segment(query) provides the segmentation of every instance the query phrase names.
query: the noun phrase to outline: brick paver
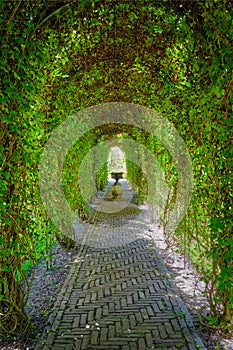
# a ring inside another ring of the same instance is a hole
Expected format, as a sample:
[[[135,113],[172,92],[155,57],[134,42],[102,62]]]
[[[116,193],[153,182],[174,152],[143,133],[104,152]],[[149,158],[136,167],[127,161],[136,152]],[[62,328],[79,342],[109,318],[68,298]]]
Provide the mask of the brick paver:
[[[205,348],[202,342],[195,332],[193,322],[182,301],[177,290],[170,280],[166,268],[157,252],[153,241],[148,234],[148,229],[146,217],[147,213],[145,205],[140,207],[141,211],[127,200],[130,196],[130,185],[123,179],[123,195],[115,201],[110,201],[108,197],[110,191],[107,192],[105,200],[99,200],[95,202],[96,209],[110,210],[107,214],[99,211],[95,216],[95,222],[86,234],[76,232],[77,236],[83,243],[82,249],[74,264],[56,303],[43,338],[36,346],[36,350],[53,350],[120,349],[124,350],[169,349],[185,349],[192,350]],[[124,202],[127,206],[118,213],[111,213],[115,206],[124,206]]]

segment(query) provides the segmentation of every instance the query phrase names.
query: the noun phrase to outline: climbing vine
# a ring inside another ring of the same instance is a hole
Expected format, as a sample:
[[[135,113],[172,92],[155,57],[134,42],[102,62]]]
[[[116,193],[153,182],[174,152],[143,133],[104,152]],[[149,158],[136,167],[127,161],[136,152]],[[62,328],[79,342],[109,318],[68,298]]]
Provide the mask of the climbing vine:
[[[39,185],[39,165],[44,146],[54,130],[73,113],[97,104],[115,101],[130,102],[152,108],[172,122],[187,145],[192,160],[195,184],[191,205],[183,222],[169,239],[183,239],[185,253],[187,242],[190,247],[190,256],[199,269],[206,284],[206,291],[211,312],[207,321],[213,326],[232,329],[233,292],[232,189],[232,79],[233,55],[231,42],[233,33],[232,21],[233,9],[229,1],[172,1],[156,2],[152,1],[118,2],[89,1],[69,2],[48,1],[22,2],[1,2],[0,18],[2,31],[1,56],[1,72],[3,87],[1,94],[1,195],[0,312],[0,326],[7,334],[25,330],[28,323],[27,316],[24,311],[29,289],[24,269],[25,262],[30,261],[35,264],[49,242],[53,243],[55,229],[48,219],[40,198]],[[85,215],[85,206],[75,177],[83,158],[94,145],[103,141],[107,133],[119,133],[119,130],[109,128],[106,133],[99,131],[90,132],[85,144],[79,139],[67,156],[62,179],[70,205]],[[169,198],[168,207],[172,207],[176,194],[177,174],[169,154],[156,139],[138,130],[125,127],[121,132],[146,146],[157,156],[173,195]],[[143,194],[147,185],[141,171],[128,162],[128,176]],[[108,170],[103,166],[96,178],[97,188],[104,188]]]

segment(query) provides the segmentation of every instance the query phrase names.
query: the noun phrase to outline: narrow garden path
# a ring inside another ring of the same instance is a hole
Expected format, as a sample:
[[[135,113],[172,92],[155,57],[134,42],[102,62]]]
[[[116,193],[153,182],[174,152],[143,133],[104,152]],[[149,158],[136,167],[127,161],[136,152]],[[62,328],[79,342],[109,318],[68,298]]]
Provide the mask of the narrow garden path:
[[[82,248],[68,276],[55,305],[43,338],[36,346],[35,350],[51,350],[120,349],[125,350],[168,349],[183,349],[193,350],[205,348],[200,338],[196,333],[192,320],[181,299],[178,291],[169,279],[165,265],[158,254],[153,239],[149,236],[148,209],[145,205],[139,207],[131,203],[132,193],[129,183],[125,180],[120,180],[124,192],[112,201],[110,184],[104,199],[97,199],[93,205],[97,211],[94,218],[94,222],[85,233],[79,230],[78,223],[75,227],[76,238],[82,242]]]

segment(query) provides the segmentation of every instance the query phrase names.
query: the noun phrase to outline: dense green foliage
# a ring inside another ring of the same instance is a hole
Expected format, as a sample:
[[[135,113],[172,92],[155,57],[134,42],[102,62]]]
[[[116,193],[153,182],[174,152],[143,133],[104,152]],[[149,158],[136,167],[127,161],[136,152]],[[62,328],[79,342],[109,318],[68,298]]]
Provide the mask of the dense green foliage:
[[[88,219],[87,203],[88,203],[92,200],[96,193],[95,189],[97,190],[103,190],[106,185],[108,174],[107,164],[108,156],[108,152],[104,149],[99,155],[95,150],[95,144],[97,140],[97,134],[89,133],[83,135],[72,147],[67,156],[66,159],[63,170],[62,182],[67,199],[72,209],[84,219]],[[101,159],[105,159],[104,165],[99,166]],[[101,134],[98,138],[101,143]]]
[[[58,125],[73,113],[96,104],[112,101],[122,101],[140,104],[154,109],[172,122],[184,140],[189,150],[193,165],[195,186],[191,205],[185,219],[172,237],[185,237],[184,241],[192,247],[192,258],[202,273],[211,310],[210,324],[232,330],[233,291],[232,188],[232,125],[232,78],[233,56],[232,48],[233,18],[233,8],[229,1],[159,1],[115,2],[87,0],[76,2],[70,1],[43,1],[29,2],[20,0],[16,2],[1,1],[0,21],[1,25],[1,75],[3,86],[1,94],[1,195],[0,314],[0,325],[7,332],[23,331],[28,324],[24,309],[29,289],[23,268],[25,261],[35,262],[52,243],[54,228],[47,217],[40,198],[38,182],[40,157],[47,140]],[[85,211],[85,206],[75,177],[82,159],[94,145],[120,132],[148,146],[158,157],[171,189],[168,207],[173,205],[177,183],[177,175],[167,153],[157,141],[142,132],[125,127],[119,130],[110,126],[88,134],[84,144],[78,141],[68,155],[63,174],[63,182],[69,203],[77,211]],[[132,180],[143,193],[146,183],[141,171],[137,169],[138,177]],[[96,180],[99,188],[103,187],[107,176],[104,165]],[[128,163],[129,177],[134,167]]]

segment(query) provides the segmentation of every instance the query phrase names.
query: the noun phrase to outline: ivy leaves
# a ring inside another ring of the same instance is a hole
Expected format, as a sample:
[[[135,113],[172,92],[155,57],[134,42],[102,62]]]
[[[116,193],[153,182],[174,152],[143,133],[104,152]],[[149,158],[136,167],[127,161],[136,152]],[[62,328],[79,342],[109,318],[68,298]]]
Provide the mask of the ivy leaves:
[[[15,265],[18,270],[14,293],[22,299],[27,291],[21,289],[20,280],[23,276],[21,253],[25,251],[33,259],[33,247],[39,235],[46,237],[41,246],[47,243],[46,233],[51,230],[41,204],[38,186],[38,165],[44,145],[55,128],[72,113],[89,106],[109,101],[124,101],[138,103],[155,109],[172,121],[190,149],[195,175],[195,194],[188,218],[190,242],[196,247],[195,256],[199,261],[206,282],[213,285],[210,295],[210,302],[215,299],[211,312],[217,313],[226,305],[221,317],[232,324],[232,316],[228,313],[232,306],[232,290],[229,277],[232,273],[232,153],[232,32],[232,8],[228,1],[202,2],[184,2],[180,4],[171,0],[163,4],[145,1],[135,2],[116,2],[115,9],[101,2],[83,0],[61,6],[57,3],[31,2],[2,2],[0,18],[3,30],[1,47],[2,57],[1,73],[4,86],[0,96],[2,107],[2,136],[1,149],[2,171],[0,182],[3,220],[1,241],[4,257],[12,241],[16,242],[11,252],[15,257]],[[102,138],[93,134],[89,135],[85,147],[80,143],[75,146],[79,156],[76,163],[72,160],[72,151],[68,158],[63,178],[69,200],[79,209],[84,207],[77,183],[73,182],[72,165],[78,171],[79,165],[86,151]],[[0,293],[7,302],[0,305],[0,312],[9,309],[8,302],[11,298],[8,287],[15,278],[4,259],[4,266],[1,278]],[[169,177],[173,171],[168,154],[161,154]],[[102,186],[106,178],[106,167],[102,168],[98,176],[97,183]],[[42,231],[36,233],[32,221],[32,211],[36,217],[36,222]],[[201,263],[208,258],[213,264],[212,270]],[[183,235],[184,225],[177,234]],[[153,149],[156,143],[153,139],[150,145]],[[9,331],[15,332],[15,323]],[[138,139],[144,138],[138,131]],[[22,239],[21,232],[25,233],[25,240]]]

